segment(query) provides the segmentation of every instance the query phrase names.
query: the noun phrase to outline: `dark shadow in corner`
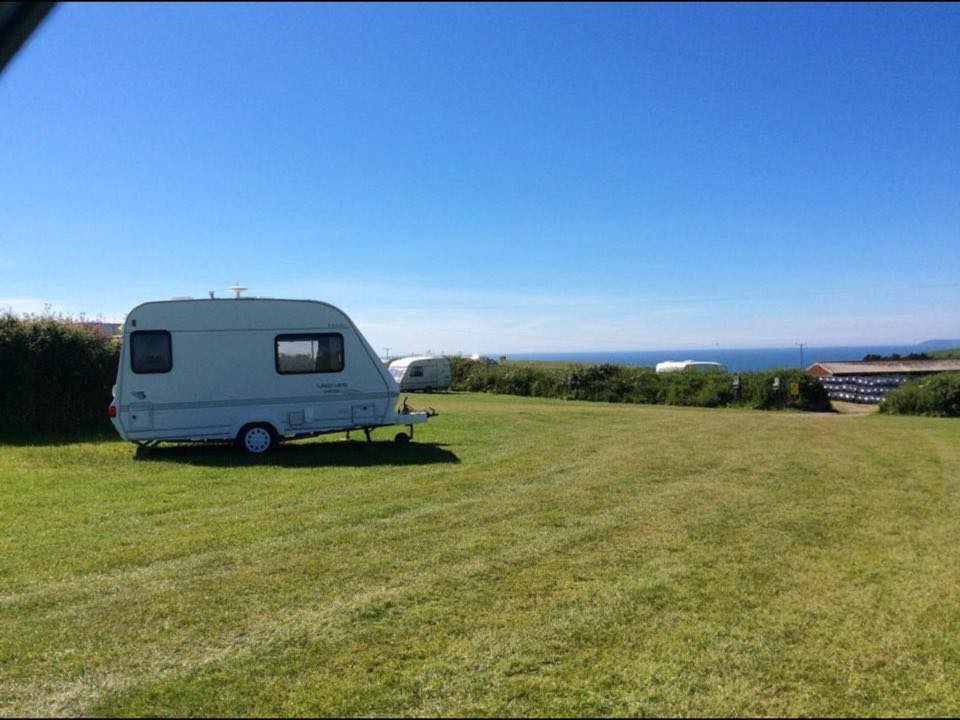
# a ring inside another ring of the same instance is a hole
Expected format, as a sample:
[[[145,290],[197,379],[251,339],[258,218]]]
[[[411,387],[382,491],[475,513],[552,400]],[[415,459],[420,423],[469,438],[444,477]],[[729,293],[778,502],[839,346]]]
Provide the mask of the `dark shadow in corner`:
[[[371,443],[360,441],[337,441],[331,442],[282,443],[262,456],[250,455],[230,444],[164,446],[140,449],[136,454],[136,460],[144,462],[169,462],[214,467],[240,467],[257,466],[280,467],[322,467],[348,466],[353,467],[425,465],[443,463],[460,463],[459,459],[453,452],[438,444],[413,442],[403,445],[388,441],[375,441]]]
[[[70,430],[50,431],[38,431],[20,430],[12,432],[0,432],[0,446],[47,446],[68,445],[82,443],[119,442],[121,439],[112,425],[105,423]]]

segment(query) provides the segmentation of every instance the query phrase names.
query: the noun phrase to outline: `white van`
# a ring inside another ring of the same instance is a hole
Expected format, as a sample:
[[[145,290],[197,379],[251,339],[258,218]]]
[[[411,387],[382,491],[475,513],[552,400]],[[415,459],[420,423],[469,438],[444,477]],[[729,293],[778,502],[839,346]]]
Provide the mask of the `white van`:
[[[444,356],[426,357],[415,356],[395,360],[390,363],[389,371],[393,378],[399,383],[400,391],[405,392],[422,390],[429,391],[449,388],[451,381],[451,372],[449,360]]]
[[[409,441],[415,424],[427,420],[427,413],[397,412],[398,386],[346,313],[327,303],[304,300],[241,298],[147,302],[130,311],[124,324],[119,369],[109,416],[122,438],[141,444],[172,440],[185,441],[235,440],[250,453],[263,453],[280,439],[356,429],[369,433],[372,428],[391,425],[408,425],[411,434],[398,433],[395,439],[401,443]]]

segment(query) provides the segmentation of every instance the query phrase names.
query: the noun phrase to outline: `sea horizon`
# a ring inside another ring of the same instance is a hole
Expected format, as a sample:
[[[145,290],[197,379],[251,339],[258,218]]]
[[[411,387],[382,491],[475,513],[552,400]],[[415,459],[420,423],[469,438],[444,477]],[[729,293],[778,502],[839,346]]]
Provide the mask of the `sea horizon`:
[[[659,362],[670,360],[692,360],[721,362],[730,371],[747,371],[777,368],[801,368],[801,352],[798,346],[785,347],[745,348],[716,348],[616,351],[538,352],[503,353],[508,359],[517,360],[563,361],[591,363],[608,363],[635,366],[654,366]],[[802,367],[808,367],[816,362],[846,360],[861,360],[867,354],[889,355],[895,353],[902,355],[935,350],[922,344],[803,346]]]

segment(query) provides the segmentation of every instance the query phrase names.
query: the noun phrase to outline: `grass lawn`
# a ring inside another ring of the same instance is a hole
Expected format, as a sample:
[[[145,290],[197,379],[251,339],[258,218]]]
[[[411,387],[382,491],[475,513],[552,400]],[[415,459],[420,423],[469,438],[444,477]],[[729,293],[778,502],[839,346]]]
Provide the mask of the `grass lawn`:
[[[417,432],[417,444],[404,448],[327,440],[292,443],[266,459],[248,459],[227,448],[160,449],[148,460],[133,462],[133,446],[111,439],[64,445],[0,445],[0,714],[901,714],[957,714],[960,706],[960,422],[942,419],[636,406],[454,394],[428,397],[441,414]]]

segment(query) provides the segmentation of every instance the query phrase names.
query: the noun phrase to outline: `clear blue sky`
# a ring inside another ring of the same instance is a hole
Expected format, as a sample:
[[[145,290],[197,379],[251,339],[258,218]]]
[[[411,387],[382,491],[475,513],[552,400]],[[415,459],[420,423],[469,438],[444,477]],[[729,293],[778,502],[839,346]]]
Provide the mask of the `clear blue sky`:
[[[328,299],[347,310],[376,347],[404,351],[588,350],[810,344],[900,343],[960,335],[960,12],[958,6],[275,6],[159,6],[133,5],[59,6],[0,78],[0,307],[119,317],[139,301],[219,291],[239,280],[257,295]]]

